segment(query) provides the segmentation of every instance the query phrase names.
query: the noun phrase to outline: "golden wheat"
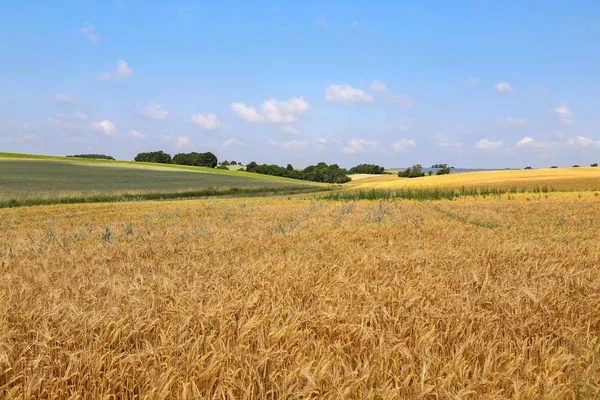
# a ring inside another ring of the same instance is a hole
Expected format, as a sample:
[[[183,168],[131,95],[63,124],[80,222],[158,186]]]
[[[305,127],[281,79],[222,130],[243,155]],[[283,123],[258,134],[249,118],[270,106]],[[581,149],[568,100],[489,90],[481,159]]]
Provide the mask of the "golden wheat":
[[[0,398],[307,398],[573,398],[579,383],[589,388],[600,383],[600,309],[600,204],[593,192],[578,194],[525,194],[429,202],[408,201],[343,203],[293,199],[249,200],[205,200],[35,207],[0,211]]]

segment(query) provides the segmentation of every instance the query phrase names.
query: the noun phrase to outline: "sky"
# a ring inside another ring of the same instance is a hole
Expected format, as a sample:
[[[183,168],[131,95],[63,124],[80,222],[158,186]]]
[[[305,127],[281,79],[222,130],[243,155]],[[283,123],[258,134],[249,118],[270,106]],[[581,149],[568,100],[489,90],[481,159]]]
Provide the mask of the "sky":
[[[303,167],[322,161],[348,167],[361,163],[375,163],[389,168],[444,163],[463,168],[510,168],[585,165],[600,161],[600,7],[599,1],[258,1],[189,1],[107,0],[1,1],[0,19],[0,151],[55,155],[99,153],[128,161],[141,151],[163,150],[172,154],[194,151],[215,153],[219,159]]]

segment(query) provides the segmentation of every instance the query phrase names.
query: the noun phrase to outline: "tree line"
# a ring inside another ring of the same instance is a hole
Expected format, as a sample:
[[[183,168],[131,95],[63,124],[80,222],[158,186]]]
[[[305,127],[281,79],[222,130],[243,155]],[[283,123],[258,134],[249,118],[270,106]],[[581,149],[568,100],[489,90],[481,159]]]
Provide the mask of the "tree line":
[[[286,168],[273,164],[258,164],[253,161],[246,165],[246,171],[256,173],[268,175],[286,177],[296,179],[319,182],[332,183],[344,183],[352,180],[347,176],[348,171],[340,167],[336,164],[329,165],[322,161],[316,165],[312,165],[307,167],[302,170],[297,170],[289,163]]]
[[[116,160],[111,156],[100,154],[77,154],[75,155],[67,155],[66,157],[82,158],[91,159],[99,159],[112,160]]]
[[[199,153],[195,152],[187,153],[179,153],[172,157],[171,155],[160,150],[161,151],[146,152],[138,153],[134,159],[137,162],[146,162],[183,165],[208,167],[211,168],[215,168],[218,163],[217,157],[211,152]]]

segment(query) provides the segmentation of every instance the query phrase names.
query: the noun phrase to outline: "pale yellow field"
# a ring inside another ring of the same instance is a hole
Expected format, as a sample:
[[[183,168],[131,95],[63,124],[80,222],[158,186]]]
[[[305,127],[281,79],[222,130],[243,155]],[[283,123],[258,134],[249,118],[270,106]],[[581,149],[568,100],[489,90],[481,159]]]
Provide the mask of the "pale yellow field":
[[[585,384],[582,398],[593,398],[600,384],[600,202],[594,192],[516,195],[429,202],[405,201],[348,203],[292,199],[214,200],[36,207],[0,210],[0,398],[299,398],[415,399],[422,398],[574,399],[577,387]]]
[[[400,178],[388,175],[374,176],[369,179],[363,179],[357,182],[360,188],[388,188],[392,189],[409,188],[456,187],[501,187],[505,188],[530,189],[546,186],[558,190],[569,189],[592,190],[600,189],[600,168],[587,167],[567,168],[545,169],[519,170],[487,171],[463,173],[452,173],[448,175],[436,176],[429,176],[418,178]]]

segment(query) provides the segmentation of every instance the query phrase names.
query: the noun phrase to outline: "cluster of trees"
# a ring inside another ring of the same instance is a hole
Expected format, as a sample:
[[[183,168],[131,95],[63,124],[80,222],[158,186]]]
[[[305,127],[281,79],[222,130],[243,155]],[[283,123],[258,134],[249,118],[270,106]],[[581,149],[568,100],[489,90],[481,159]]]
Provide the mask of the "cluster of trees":
[[[170,154],[166,153],[162,151],[146,152],[138,153],[134,159],[137,162],[144,162],[163,163],[168,164],[172,163],[172,158]]]
[[[229,161],[225,160],[225,161],[220,162],[220,165],[227,166],[231,165],[234,166],[239,165],[241,166],[244,165],[240,162],[234,161]]]
[[[67,155],[66,157],[84,158],[89,159],[99,159],[112,160],[116,160],[111,156],[100,154],[78,154],[76,155]]]
[[[378,165],[370,164],[360,164],[351,168],[348,173],[355,174],[383,174],[385,170],[385,168]]]
[[[218,159],[212,152],[199,153],[195,152],[187,153],[179,153],[172,157],[171,155],[160,150],[160,151],[138,153],[134,159],[137,162],[146,162],[170,164],[174,164],[196,166],[202,166],[212,168],[217,167]]]
[[[336,164],[329,165],[324,162],[320,162],[316,166],[312,165],[302,170],[295,170],[292,165],[288,164],[285,168],[274,164],[270,165],[264,164],[260,165],[253,161],[246,166],[247,171],[261,174],[286,177],[291,178],[318,182],[335,183],[344,183],[351,180],[347,175],[348,171],[340,167]]]
[[[412,178],[420,177],[425,176],[425,174],[422,170],[422,165],[420,164],[414,164],[412,168],[408,168],[404,171],[399,171],[398,174],[399,177]]]
[[[211,152],[200,153],[194,152],[189,153],[180,153],[176,154],[173,158],[173,163],[181,165],[200,166],[212,168],[216,167],[218,163],[217,157]]]
[[[431,168],[438,169],[443,169],[448,167],[448,165],[446,164],[435,164],[431,166]]]

